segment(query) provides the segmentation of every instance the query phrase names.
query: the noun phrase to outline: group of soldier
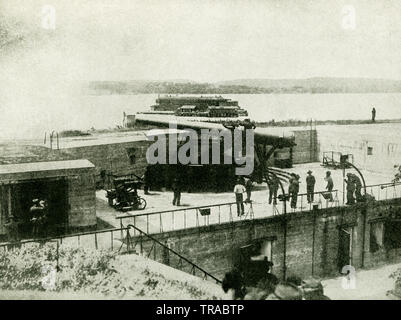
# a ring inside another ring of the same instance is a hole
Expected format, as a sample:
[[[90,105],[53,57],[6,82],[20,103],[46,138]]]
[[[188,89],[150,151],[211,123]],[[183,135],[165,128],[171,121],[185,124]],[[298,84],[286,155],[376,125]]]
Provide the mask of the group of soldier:
[[[362,185],[360,178],[356,175],[352,173],[347,173],[347,179],[345,179],[347,195],[347,205],[355,204],[355,201],[360,202],[363,198],[361,193]],[[300,182],[300,176],[292,172],[288,181],[289,185],[288,190],[288,196],[291,208],[296,208]],[[274,175],[268,179],[269,197],[269,204],[277,205],[277,194],[279,186],[279,178]],[[307,203],[313,203],[314,201],[316,179],[312,174],[312,170],[309,170],[306,177]],[[327,171],[325,176],[326,186],[326,192],[322,192],[322,195],[329,201],[333,201],[333,197],[332,192],[334,188],[333,180],[331,176],[331,172]]]
[[[28,234],[35,238],[46,236],[46,231],[48,219],[48,209],[47,200],[33,199],[32,204],[26,216],[22,217],[22,220],[14,215],[9,216],[5,224],[5,226],[9,241],[20,241],[20,226],[25,225],[24,229],[28,229]]]

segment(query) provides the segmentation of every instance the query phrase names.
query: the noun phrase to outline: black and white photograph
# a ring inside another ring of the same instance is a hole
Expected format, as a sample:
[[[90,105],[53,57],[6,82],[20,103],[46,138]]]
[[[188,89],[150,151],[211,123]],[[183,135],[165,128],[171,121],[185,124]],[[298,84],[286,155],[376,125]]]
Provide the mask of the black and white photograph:
[[[147,309],[152,317],[242,317],[250,308],[244,300],[324,300],[327,305],[333,300],[401,300],[401,2],[397,0],[94,0],[0,0],[0,300],[153,300]]]

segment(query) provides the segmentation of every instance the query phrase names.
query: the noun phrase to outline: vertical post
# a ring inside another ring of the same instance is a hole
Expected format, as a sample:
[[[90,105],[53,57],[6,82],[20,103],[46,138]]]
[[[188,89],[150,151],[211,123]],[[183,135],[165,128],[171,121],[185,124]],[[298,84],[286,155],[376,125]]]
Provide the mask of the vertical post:
[[[303,195],[301,195],[301,213],[303,210]],[[297,196],[298,196],[298,195],[297,194]]]
[[[98,249],[97,235],[97,233],[94,233],[95,237],[95,248]]]
[[[111,250],[113,250],[113,230],[112,229],[110,234],[111,236]]]
[[[149,234],[149,215],[146,215],[147,225],[147,234]]]
[[[127,252],[130,253],[130,236],[129,229],[128,227],[126,231],[127,235],[126,237],[127,239]]]
[[[12,186],[10,185],[8,185],[8,217],[11,217],[12,215],[12,201],[11,190]]]
[[[56,271],[59,271],[60,270],[59,265],[59,243],[57,239],[56,242],[57,243],[56,246]]]
[[[315,242],[316,224],[316,210],[313,210],[313,224],[312,241],[312,263],[311,272],[312,278],[314,275],[314,264],[315,246]]]
[[[5,217],[5,215],[2,213],[4,212],[3,207],[3,187],[0,183],[0,232],[1,230],[2,229],[4,224],[3,220]],[[4,217],[2,216],[4,215]]]

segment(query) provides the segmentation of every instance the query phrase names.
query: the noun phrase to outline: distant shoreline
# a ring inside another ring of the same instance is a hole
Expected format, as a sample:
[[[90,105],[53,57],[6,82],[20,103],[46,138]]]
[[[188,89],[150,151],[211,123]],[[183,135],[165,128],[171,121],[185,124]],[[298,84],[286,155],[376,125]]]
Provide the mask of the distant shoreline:
[[[117,132],[124,132],[137,131],[148,130],[156,128],[156,126],[153,126],[141,124],[133,128],[126,128],[118,126],[118,127],[112,129],[108,129],[82,130],[69,130],[60,132],[60,137],[85,136],[95,134],[101,134]],[[321,120],[313,121],[313,126],[318,125],[355,125],[372,124],[401,123],[401,119],[385,119],[381,120],[376,120],[374,123],[370,120]],[[303,127],[311,125],[311,121],[291,120],[285,120],[287,121],[267,122],[255,122],[256,126],[261,128],[272,127]],[[211,122],[216,123],[216,121],[203,121],[206,122]],[[235,121],[235,118],[232,119]]]
[[[355,125],[372,124],[372,125],[376,124],[397,123],[401,123],[401,119],[383,119],[381,120],[377,120],[373,123],[372,120],[313,120],[312,122],[313,126],[318,125]],[[283,121],[256,122],[255,123],[257,127],[284,127],[305,126],[310,126],[312,121],[290,120],[285,120]]]

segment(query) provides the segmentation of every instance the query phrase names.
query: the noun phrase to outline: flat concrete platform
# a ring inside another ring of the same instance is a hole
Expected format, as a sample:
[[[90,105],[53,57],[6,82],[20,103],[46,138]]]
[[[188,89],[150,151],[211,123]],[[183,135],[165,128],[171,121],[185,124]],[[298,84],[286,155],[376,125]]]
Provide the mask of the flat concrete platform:
[[[139,195],[147,200],[147,205],[145,210],[130,211],[125,213],[119,212],[108,206],[105,190],[97,191],[97,217],[115,227],[120,227],[120,220],[115,217],[128,217],[121,220],[124,226],[133,224],[145,232],[150,233],[156,233],[240,220],[244,219],[261,218],[283,213],[283,203],[279,201],[277,206],[268,205],[268,189],[266,184],[260,185],[255,184],[251,199],[252,204],[244,204],[245,214],[242,216],[238,216],[233,192],[217,193],[181,193],[181,206],[174,206],[172,202],[173,196],[172,192],[151,191],[151,195],[144,195],[142,190],[139,190]],[[315,192],[325,191],[326,182],[324,179],[327,168],[322,167],[320,163],[310,163],[298,165],[286,171],[300,174],[300,194],[306,193],[306,185],[305,180],[308,170],[312,170],[316,180]],[[319,194],[315,195],[314,204],[318,204],[319,208],[323,208],[343,205],[343,179],[342,170],[331,170],[335,188],[339,192],[333,192],[334,202],[329,202]],[[401,186],[382,189],[378,187],[368,187],[366,192],[372,195],[378,200],[389,198],[401,197]],[[391,182],[393,176],[364,171],[362,171],[367,185],[373,185]],[[287,201],[287,213],[298,211],[309,211],[313,205],[307,203],[306,195],[299,196],[296,210],[292,209]],[[210,215],[203,217],[199,209],[200,206],[210,207]],[[284,188],[287,193],[289,187],[285,183]],[[345,172],[352,172],[351,168]]]

